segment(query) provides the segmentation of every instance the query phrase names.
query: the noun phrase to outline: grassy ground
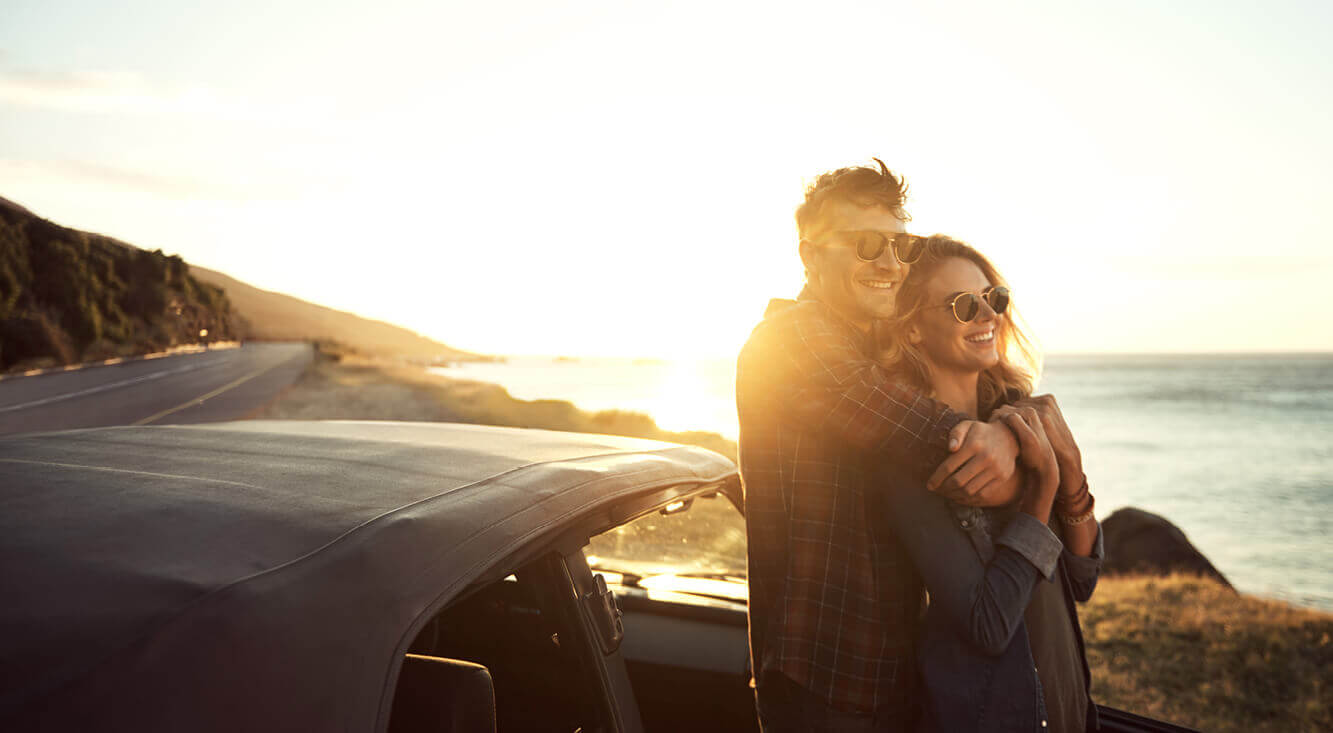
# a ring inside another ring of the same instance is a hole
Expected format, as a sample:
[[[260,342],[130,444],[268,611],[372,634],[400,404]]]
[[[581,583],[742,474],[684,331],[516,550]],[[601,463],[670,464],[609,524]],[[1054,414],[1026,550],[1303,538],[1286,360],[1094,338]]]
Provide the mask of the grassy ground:
[[[1092,601],[1081,609],[1096,701],[1116,708],[1209,731],[1333,731],[1333,615],[1235,593],[1211,581],[1191,577],[1145,578],[1103,578]],[[562,400],[518,401],[498,386],[439,377],[416,367],[396,366],[322,348],[306,375],[257,417],[305,419],[370,419],[448,421],[615,434],[702,445],[735,459],[735,444],[714,433],[673,433],[661,430],[645,415],[613,411],[589,414]]]
[[[1163,578],[1104,578],[1090,602],[1079,611],[1087,641],[1095,698],[1102,704],[1210,731],[1333,731],[1333,615],[1239,594],[1210,580],[1182,576]]]

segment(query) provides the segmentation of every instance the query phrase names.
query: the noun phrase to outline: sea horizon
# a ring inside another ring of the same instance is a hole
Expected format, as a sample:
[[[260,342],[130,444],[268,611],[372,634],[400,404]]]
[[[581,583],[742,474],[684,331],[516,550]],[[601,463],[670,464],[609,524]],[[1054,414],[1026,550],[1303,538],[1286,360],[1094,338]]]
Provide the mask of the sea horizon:
[[[1080,444],[1102,520],[1119,507],[1135,506],[1169,518],[1241,591],[1333,611],[1333,569],[1327,568],[1327,538],[1333,529],[1333,352],[1238,352],[1234,353],[1050,354],[1037,391],[1055,394]],[[734,361],[721,358],[666,360],[652,358],[547,356],[514,356],[505,361],[467,363],[431,370],[451,377],[498,383],[519,399],[559,399],[588,411],[623,410],[647,413],[667,431],[709,430],[735,441]]]

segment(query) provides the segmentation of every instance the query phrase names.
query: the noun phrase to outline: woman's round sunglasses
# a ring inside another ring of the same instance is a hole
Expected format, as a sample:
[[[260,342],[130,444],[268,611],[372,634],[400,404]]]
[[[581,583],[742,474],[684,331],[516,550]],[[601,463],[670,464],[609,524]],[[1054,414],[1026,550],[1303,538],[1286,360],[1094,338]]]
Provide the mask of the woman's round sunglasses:
[[[989,287],[980,294],[966,292],[955,295],[950,302],[937,307],[951,307],[955,319],[961,323],[968,323],[979,315],[982,302],[986,303],[997,316],[1004,313],[1010,302],[1010,290],[1005,286]]]
[[[919,260],[926,250],[927,237],[905,233],[897,233],[887,234],[883,232],[864,230],[851,231],[833,232],[842,235],[841,241],[853,246],[859,259],[869,262],[877,260],[890,246],[895,257],[901,264],[912,264]]]

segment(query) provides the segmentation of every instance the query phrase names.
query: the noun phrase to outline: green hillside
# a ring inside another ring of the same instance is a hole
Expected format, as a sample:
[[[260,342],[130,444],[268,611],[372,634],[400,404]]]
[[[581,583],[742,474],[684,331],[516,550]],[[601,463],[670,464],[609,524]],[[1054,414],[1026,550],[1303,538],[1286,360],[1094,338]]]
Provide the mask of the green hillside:
[[[67,228],[41,218],[19,206],[0,197],[0,371],[57,365],[154,351],[177,345],[238,338],[242,324],[222,289],[194,278],[182,258],[139,249],[107,237]]]

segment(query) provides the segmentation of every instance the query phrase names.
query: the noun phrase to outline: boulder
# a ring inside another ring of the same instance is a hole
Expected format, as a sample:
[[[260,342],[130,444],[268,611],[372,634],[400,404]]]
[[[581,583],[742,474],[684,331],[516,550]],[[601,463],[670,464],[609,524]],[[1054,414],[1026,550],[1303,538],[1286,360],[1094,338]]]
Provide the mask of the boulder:
[[[1166,575],[1174,573],[1191,574],[1212,578],[1231,588],[1229,581],[1189,541],[1183,531],[1163,517],[1137,508],[1128,507],[1119,509],[1101,522],[1106,558],[1103,570],[1105,574],[1133,574]]]

